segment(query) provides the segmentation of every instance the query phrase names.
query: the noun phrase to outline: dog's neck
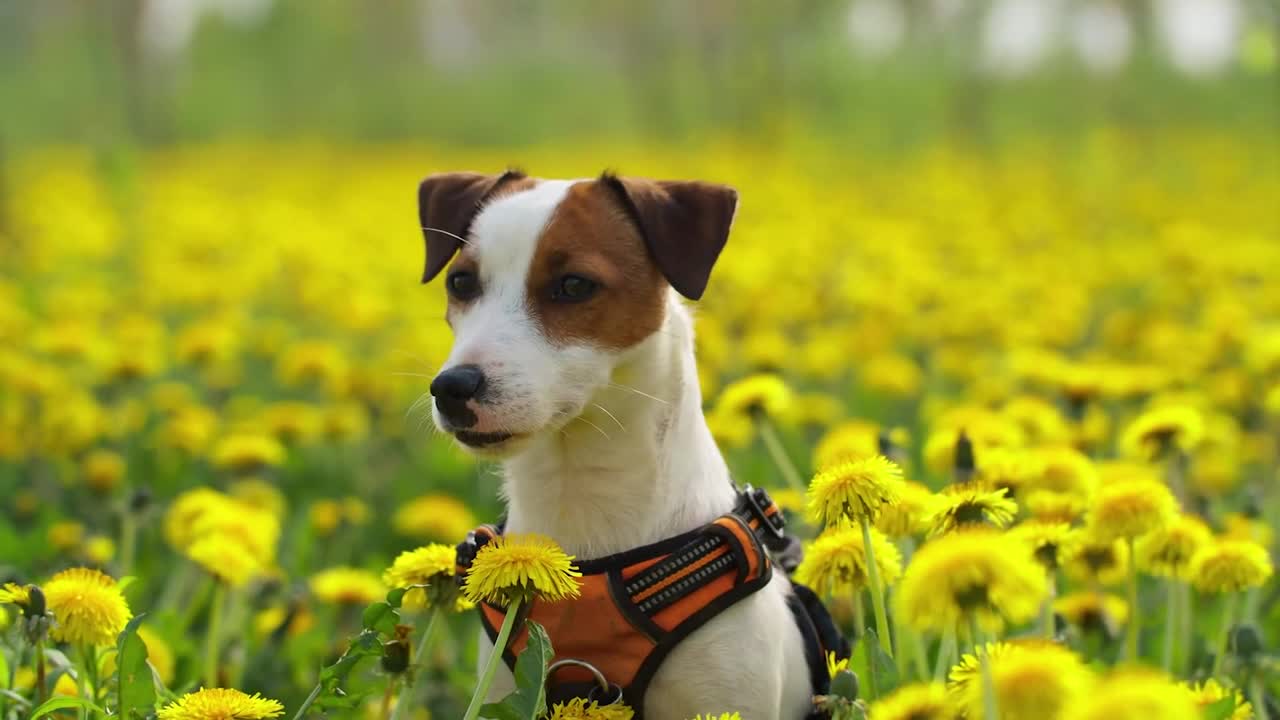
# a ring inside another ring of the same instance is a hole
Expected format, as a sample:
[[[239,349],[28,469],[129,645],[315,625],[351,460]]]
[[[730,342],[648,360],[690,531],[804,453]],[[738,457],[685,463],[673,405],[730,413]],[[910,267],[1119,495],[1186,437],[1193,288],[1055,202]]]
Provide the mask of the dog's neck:
[[[560,433],[541,439],[504,464],[504,491],[509,507],[507,529],[512,532],[536,532],[550,536],[572,555],[585,559],[616,553],[661,540],[703,525],[733,507],[734,495],[726,465],[705,422],[694,356],[692,318],[674,293],[668,300],[663,328],[622,355],[610,385],[598,391],[582,415],[569,422]]]

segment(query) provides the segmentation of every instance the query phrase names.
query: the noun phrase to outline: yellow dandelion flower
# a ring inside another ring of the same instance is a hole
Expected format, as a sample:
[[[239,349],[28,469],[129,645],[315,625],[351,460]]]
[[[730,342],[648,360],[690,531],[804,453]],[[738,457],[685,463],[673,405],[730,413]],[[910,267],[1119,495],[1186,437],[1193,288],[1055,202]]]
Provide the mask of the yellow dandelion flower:
[[[1062,563],[1068,578],[1080,582],[1095,582],[1105,586],[1112,586],[1124,582],[1128,576],[1130,559],[1129,546],[1123,540],[1103,541],[1086,532],[1081,535],[1080,541],[1075,544],[1062,557]]]
[[[820,471],[814,477],[808,489],[808,514],[814,522],[830,525],[839,525],[850,521],[875,520],[884,506],[897,503],[903,482],[901,467],[882,456],[877,455],[865,458],[840,462]]]
[[[1015,497],[1021,488],[1043,474],[1035,455],[1022,450],[1015,450],[1004,448],[994,448],[977,457],[977,471],[974,481],[987,489],[1007,489],[1009,497]]]
[[[56,621],[50,635],[56,640],[73,644],[112,645],[133,615],[115,579],[99,571],[86,568],[72,568],[56,574],[42,586],[48,608],[53,614]]]
[[[1233,540],[1218,540],[1198,550],[1189,561],[1188,576],[1192,584],[1202,592],[1236,592],[1260,586],[1274,573],[1272,563],[1266,548],[1254,542]]]
[[[1204,423],[1201,414],[1190,406],[1169,405],[1155,408],[1142,414],[1126,427],[1121,437],[1120,444],[1125,455],[1149,460],[1154,459],[1173,449],[1186,453],[1196,448],[1204,433]]]
[[[1113,672],[1076,705],[1063,715],[1064,720],[1150,720],[1155,717],[1164,720],[1200,720],[1200,712],[1187,693],[1163,676],[1148,670],[1128,669]]]
[[[620,702],[607,705],[600,705],[594,701],[588,701],[581,698],[576,698],[564,703],[558,703],[553,706],[547,720],[631,720],[634,716],[634,711],[628,706]]]
[[[896,599],[903,618],[912,626],[923,631],[940,631],[954,629],[964,620],[974,618],[984,629],[999,630],[1005,622],[1016,624],[1034,618],[1048,589],[1045,573],[1032,557],[1030,549],[1022,542],[994,530],[979,528],[947,534],[922,546],[909,563],[900,582]]]
[[[867,586],[869,582],[862,531],[857,528],[840,528],[827,530],[806,548],[804,558],[796,571],[797,581],[812,588],[822,596],[848,595]],[[871,536],[875,562],[882,584],[894,585],[902,575],[902,557],[896,546],[877,530],[871,529]]]
[[[1017,504],[1007,497],[1008,489],[986,490],[975,484],[952,485],[935,497],[932,511],[926,520],[932,537],[968,527],[987,525],[999,528],[1007,527],[1017,514]]]
[[[452,599],[456,593],[456,585],[454,581],[456,551],[454,547],[441,544],[432,544],[401,553],[384,572],[382,578],[385,584],[393,588],[407,588],[413,586],[427,586],[427,588],[415,587],[404,595],[404,602],[407,607],[417,608],[431,606],[433,599]]]
[[[1231,715],[1227,716],[1227,720],[1251,720],[1254,716],[1252,705],[1244,699],[1239,690],[1224,687],[1213,678],[1209,678],[1202,683],[1194,685],[1185,682],[1178,685],[1187,692],[1192,701],[1202,712],[1229,697],[1234,700],[1234,708]]]
[[[1198,550],[1212,541],[1212,532],[1197,515],[1182,513],[1174,518],[1173,522],[1138,539],[1135,545],[1135,561],[1140,569],[1149,574],[1164,577],[1186,579],[1191,559]]]
[[[78,697],[81,691],[70,673],[61,673],[51,693],[56,696],[71,697]],[[35,671],[26,667],[17,669],[14,676],[13,687],[20,690],[33,690],[37,679]]]
[[[829,678],[834,679],[839,672],[849,669],[850,658],[837,658],[835,651],[826,653],[826,665]]]
[[[242,587],[265,572],[267,568],[256,553],[245,545],[239,537],[226,533],[214,531],[204,533],[185,548],[184,553],[189,559],[199,565],[213,576],[232,587]]]
[[[231,501],[228,497],[210,488],[200,487],[185,492],[175,498],[165,516],[163,529],[166,540],[174,549],[182,550],[194,540],[193,525],[202,515],[215,509],[224,507]]]
[[[82,548],[82,557],[92,565],[105,565],[115,557],[116,547],[114,540],[108,536],[97,535],[87,539]]]
[[[1083,591],[1062,596],[1054,601],[1053,610],[1072,625],[1084,631],[1099,631],[1109,637],[1117,636],[1121,627],[1128,622],[1128,602],[1119,596],[1091,591]]]
[[[30,602],[30,586],[23,586],[13,583],[5,583],[0,589],[0,605],[7,604],[12,604],[26,609]]]
[[[573,558],[567,554],[550,538],[536,534],[507,535],[498,537],[481,547],[465,579],[463,590],[468,600],[506,606],[513,598],[527,599],[531,595],[536,595],[549,602],[578,596],[580,592],[579,573],[572,564]]]
[[[1271,547],[1274,539],[1274,529],[1268,524],[1260,519],[1236,512],[1230,512],[1223,516],[1224,531],[1221,539],[1244,540],[1249,540],[1257,543],[1265,547]]]
[[[1055,405],[1046,399],[1030,395],[1022,395],[1011,399],[1002,406],[1001,414],[1021,427],[1029,443],[1034,444],[1060,442],[1066,440],[1070,435],[1068,425]]]
[[[1029,491],[1046,491],[1077,496],[1086,499],[1091,498],[1099,483],[1097,468],[1087,455],[1071,447],[1045,447],[1031,451],[1031,461],[1039,472],[1025,483]]]
[[[737,416],[754,417],[760,415],[776,418],[786,415],[795,398],[789,386],[778,376],[767,372],[749,376],[730,384],[723,389],[716,401],[714,412]]]
[[[1010,536],[1024,541],[1031,547],[1034,558],[1049,571],[1055,571],[1059,566],[1062,558],[1071,548],[1078,539],[1080,533],[1068,523],[1033,519],[1016,526],[1010,530]]]
[[[285,461],[286,451],[281,443],[269,435],[245,434],[235,434],[225,438],[215,445],[212,452],[212,461],[217,468],[239,472],[250,472],[280,465]]]
[[[1102,486],[1096,494],[1087,517],[1087,522],[1093,535],[1100,540],[1123,538],[1131,540],[1147,533],[1161,529],[1175,520],[1178,510],[1177,501],[1164,483],[1145,479],[1131,479]]]
[[[387,588],[375,574],[366,570],[351,567],[341,566],[322,570],[311,576],[308,585],[313,595],[321,601],[337,604],[364,605],[383,599],[387,592]]]
[[[717,714],[713,713],[703,714],[699,714],[690,720],[742,720],[741,715],[737,712],[726,712]]]
[[[319,499],[312,504],[308,512],[310,524],[317,534],[324,536],[332,535],[341,525],[343,518],[342,506],[337,500],[329,499]]]
[[[929,528],[928,520],[933,511],[936,498],[933,492],[921,484],[905,480],[899,487],[898,501],[890,505],[883,505],[879,516],[875,522],[875,527],[891,537],[902,537],[923,535]]]
[[[231,497],[249,506],[267,513],[277,518],[283,518],[287,508],[287,501],[283,493],[273,484],[265,480],[248,478],[231,483],[228,487],[228,492]]]
[[[954,720],[958,717],[945,687],[938,683],[918,683],[903,686],[871,704],[868,711],[868,720]]]
[[[46,533],[47,540],[54,549],[60,552],[70,552],[78,549],[84,540],[85,528],[82,523],[71,521],[61,521],[51,524]]]
[[[1026,641],[1007,644],[1005,652],[993,653],[989,660],[997,706],[1002,717],[1050,720],[1058,718],[1086,694],[1093,682],[1092,673],[1077,655],[1065,647],[1049,642]],[[966,674],[952,674],[953,683],[952,694],[968,718],[982,717],[984,707],[982,682]],[[967,654],[964,661],[976,669],[978,659]]]
[[[873,456],[879,453],[879,425],[868,420],[854,419],[845,422],[831,429],[820,438],[813,452],[813,467],[819,470],[840,462]]]
[[[394,515],[391,523],[398,534],[418,539],[451,542],[458,542],[479,523],[466,505],[454,497],[440,494],[429,494],[411,500],[401,505]]]
[[[100,492],[109,492],[118,486],[125,473],[125,463],[123,458],[117,453],[107,450],[96,450],[87,455],[81,464],[81,472],[86,485],[91,489]]]
[[[177,700],[159,709],[157,713],[158,720],[263,720],[280,716],[284,711],[283,705],[275,700],[262,697],[256,693],[251,696],[236,689],[210,688],[183,695]]]
[[[1037,520],[1071,523],[1084,515],[1090,505],[1087,498],[1073,494],[1042,490],[1037,490],[1023,494],[1020,499],[1032,516]]]

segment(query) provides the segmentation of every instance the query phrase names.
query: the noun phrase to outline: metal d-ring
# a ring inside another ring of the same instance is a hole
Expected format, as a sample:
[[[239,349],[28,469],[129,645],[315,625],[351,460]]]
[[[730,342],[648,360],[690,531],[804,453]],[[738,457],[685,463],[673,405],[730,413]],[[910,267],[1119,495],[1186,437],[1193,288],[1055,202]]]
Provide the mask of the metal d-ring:
[[[567,658],[555,662],[548,666],[547,675],[549,680],[559,670],[565,667],[577,667],[587,670],[594,678],[596,685],[591,691],[588,699],[607,705],[614,704],[622,700],[622,692],[621,688],[610,683],[601,671],[591,663],[573,658]],[[597,691],[612,698],[607,702],[603,702],[601,698],[596,696]]]

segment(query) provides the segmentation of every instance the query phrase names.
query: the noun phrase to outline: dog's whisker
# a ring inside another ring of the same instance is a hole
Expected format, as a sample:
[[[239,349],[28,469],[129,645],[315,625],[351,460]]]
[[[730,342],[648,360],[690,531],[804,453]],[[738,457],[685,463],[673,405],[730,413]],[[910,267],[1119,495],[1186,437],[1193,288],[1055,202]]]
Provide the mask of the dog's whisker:
[[[601,404],[592,402],[592,405],[600,410],[613,420],[623,432],[627,431],[625,427],[616,416]]]
[[[438,228],[422,226],[421,230],[428,231],[432,231],[441,233],[456,239],[466,246],[471,244],[464,238],[449,231]]]
[[[594,423],[579,415],[574,418],[574,420],[578,420],[592,427],[602,435],[607,441],[612,441],[612,438],[604,430]]]
[[[408,372],[394,372],[390,374],[393,376],[401,376],[416,377],[428,379],[432,379],[435,377],[433,375],[427,374]]]
[[[652,395],[630,386],[609,382],[606,386],[632,392],[636,394],[664,404],[670,404],[670,402],[661,398]]]

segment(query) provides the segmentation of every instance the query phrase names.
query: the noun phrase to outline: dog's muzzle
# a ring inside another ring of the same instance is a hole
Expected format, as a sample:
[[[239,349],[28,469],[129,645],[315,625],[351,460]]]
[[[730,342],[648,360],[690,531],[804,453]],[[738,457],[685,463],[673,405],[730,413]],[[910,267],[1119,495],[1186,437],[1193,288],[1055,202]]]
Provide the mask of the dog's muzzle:
[[[477,414],[468,406],[469,402],[479,398],[485,388],[485,377],[483,372],[477,365],[459,365],[443,371],[434,378],[430,386],[431,395],[435,398],[435,406],[451,428],[464,429],[474,426],[477,421]]]

